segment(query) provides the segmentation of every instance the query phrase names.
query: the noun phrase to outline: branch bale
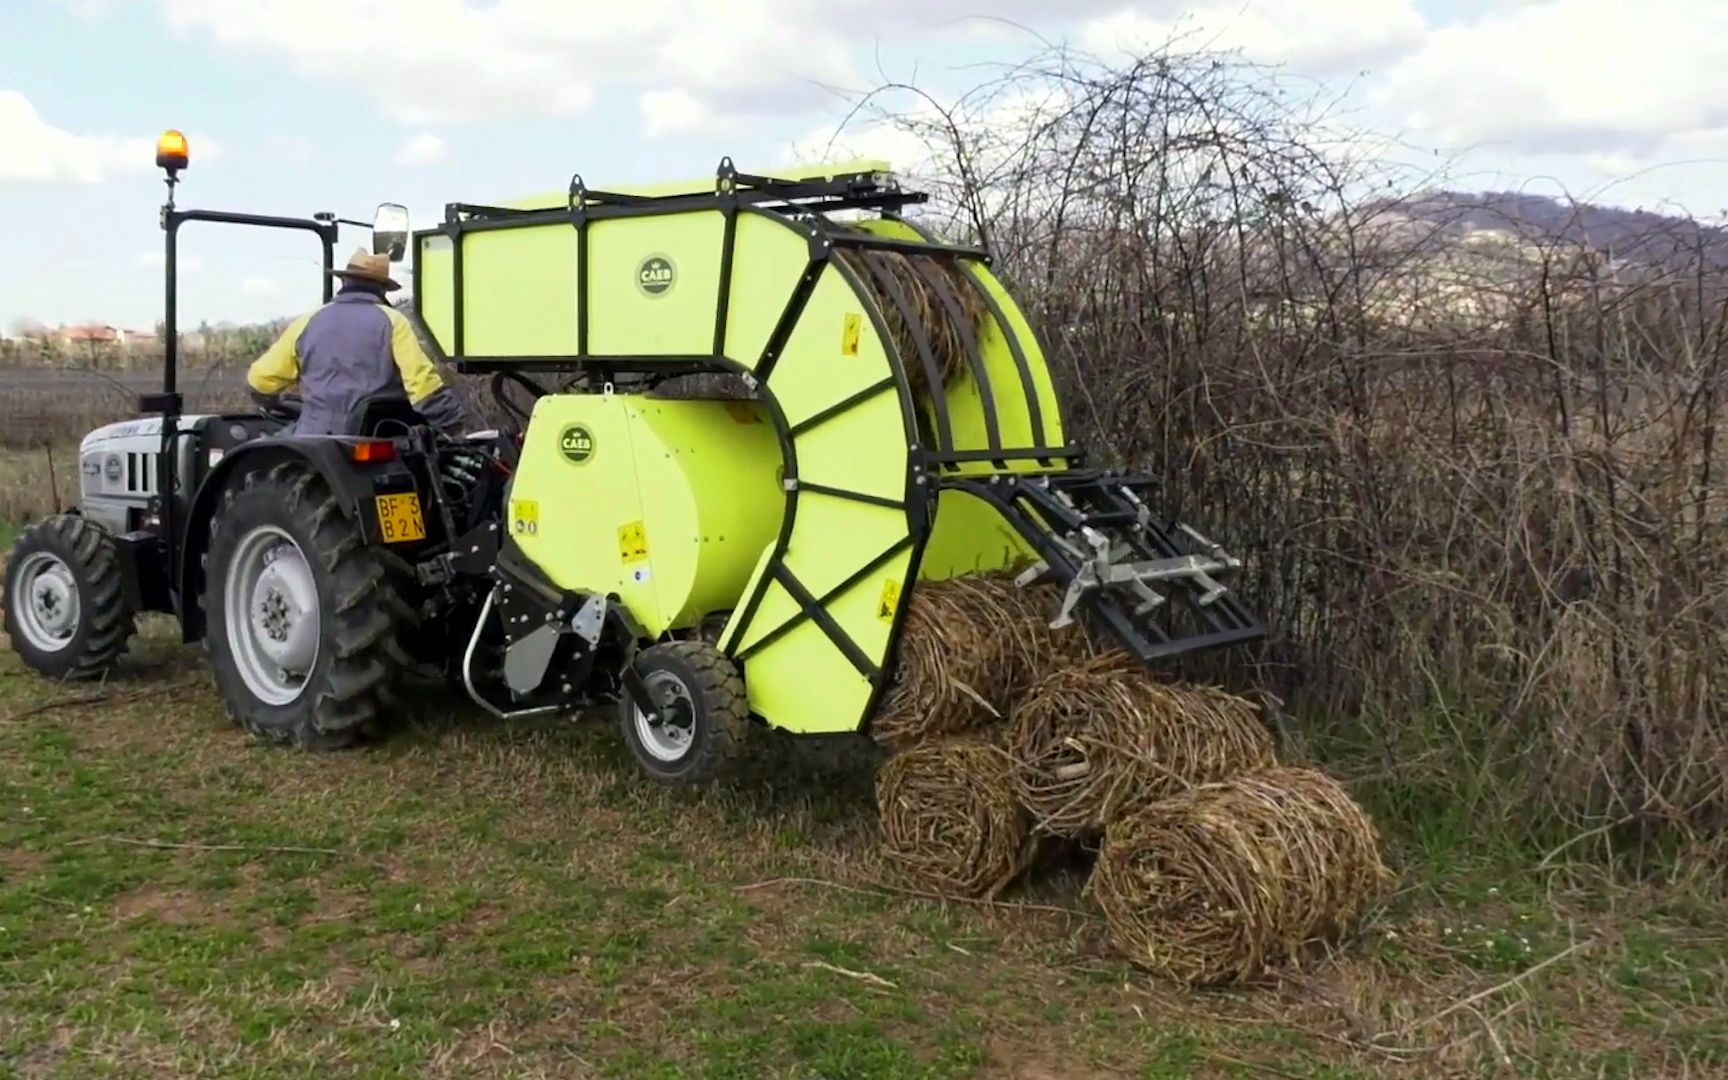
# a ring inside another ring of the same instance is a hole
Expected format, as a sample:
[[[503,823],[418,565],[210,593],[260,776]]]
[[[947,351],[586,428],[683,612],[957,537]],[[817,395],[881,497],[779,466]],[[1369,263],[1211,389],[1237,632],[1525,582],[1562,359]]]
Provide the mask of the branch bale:
[[[1104,911],[1113,943],[1129,960],[1158,974],[1194,986],[1249,980],[1272,966],[1298,959],[1307,945],[1348,931],[1381,897],[1392,877],[1380,860],[1375,826],[1337,782],[1313,770],[1275,767],[1204,786],[1144,808],[1111,825],[1088,887]]]
[[[1013,795],[1010,762],[1004,750],[987,739],[974,736],[924,742],[890,757],[877,774],[877,796],[885,853],[890,863],[921,887],[942,895],[969,897],[994,895],[1023,871],[1029,856],[1029,832],[1025,818]]]
[[[872,737],[898,746],[928,737],[976,730],[1002,723],[1017,699],[1037,678],[1067,658],[1087,655],[1095,648],[1078,624],[1060,631],[1050,629],[1047,622],[1056,609],[1053,590],[1043,587],[1020,589],[1010,575],[996,574],[917,583],[912,589],[896,653],[894,681],[871,727]]]
[[[1057,670],[1040,680],[1013,715],[1008,747],[1015,762],[1016,793],[1032,815],[1038,832],[1067,837],[1104,827],[1143,804],[1175,795],[1196,785],[1224,780],[1238,773],[1275,765],[1274,742],[1254,703],[1213,687],[1164,683],[1127,654],[1106,653]]]

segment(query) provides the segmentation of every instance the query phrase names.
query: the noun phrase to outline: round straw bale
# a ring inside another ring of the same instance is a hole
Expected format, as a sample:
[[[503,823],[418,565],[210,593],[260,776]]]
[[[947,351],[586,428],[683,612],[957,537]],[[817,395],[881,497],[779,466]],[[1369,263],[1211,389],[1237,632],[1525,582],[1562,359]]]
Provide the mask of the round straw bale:
[[[898,745],[924,737],[974,730],[1003,722],[1011,707],[1032,680],[1061,662],[1065,650],[1079,651],[1083,630],[1051,631],[1039,596],[1018,587],[1011,576],[997,574],[918,583],[911,592],[895,658],[895,679],[870,730],[877,740]]]
[[[1016,790],[1039,832],[1067,837],[1102,827],[1141,804],[1275,763],[1273,740],[1254,703],[1215,688],[1164,683],[1125,653],[1110,653],[1079,661],[1039,681],[1013,714],[1008,746],[1016,764]]]
[[[1371,822],[1338,783],[1317,771],[1275,767],[1245,774],[1139,808],[1132,816],[1112,822],[1088,887],[1104,911],[1114,945],[1132,962],[1182,983],[1208,985],[1254,978],[1270,966],[1299,958],[1306,945],[1346,931],[1380,898],[1391,877],[1379,858],[1377,834]]]
[[[1011,765],[1005,751],[987,739],[975,736],[925,742],[892,756],[877,773],[877,797],[886,859],[918,886],[942,895],[969,897],[993,895],[1023,871],[1030,853],[1026,820],[1013,795],[1010,777]]]

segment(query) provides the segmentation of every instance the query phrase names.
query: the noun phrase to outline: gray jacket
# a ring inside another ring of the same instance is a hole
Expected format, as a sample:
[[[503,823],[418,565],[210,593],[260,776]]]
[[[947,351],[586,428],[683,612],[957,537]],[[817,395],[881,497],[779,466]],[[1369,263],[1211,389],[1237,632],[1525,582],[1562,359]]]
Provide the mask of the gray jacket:
[[[249,370],[248,383],[256,396],[272,399],[297,388],[304,406],[292,432],[299,435],[356,435],[358,403],[370,396],[388,394],[406,397],[421,416],[452,435],[473,427],[472,418],[422,348],[409,320],[374,293],[360,289],[343,290],[331,303],[291,323],[277,341]]]

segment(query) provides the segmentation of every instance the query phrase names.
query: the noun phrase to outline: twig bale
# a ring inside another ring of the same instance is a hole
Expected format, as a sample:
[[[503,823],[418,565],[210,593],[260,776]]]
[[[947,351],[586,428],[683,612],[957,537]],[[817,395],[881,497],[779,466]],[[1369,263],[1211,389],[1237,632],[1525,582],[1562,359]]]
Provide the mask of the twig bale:
[[[1224,780],[1240,772],[1275,765],[1274,740],[1252,702],[1212,687],[1163,683],[1126,653],[1107,653],[1062,667],[1039,681],[1013,715],[1008,747],[1014,759],[1016,792],[1032,815],[1036,830],[1053,836],[1072,836],[1103,827],[1140,805],[1172,796],[1196,785]]]
[[[1012,707],[1033,681],[1069,657],[1087,654],[1094,647],[1078,624],[1060,631],[1050,630],[1048,620],[1056,609],[1053,589],[1020,589],[1010,575],[996,574],[917,583],[911,593],[896,655],[894,681],[870,729],[874,739],[893,745],[905,745],[923,738],[977,730],[1004,723]]]
[[[889,862],[919,886],[940,895],[972,898],[995,895],[1024,869],[1030,854],[1027,821],[1013,794],[1007,753],[988,739],[973,736],[923,742],[890,758],[877,773],[877,793],[884,852]]]
[[[969,371],[967,337],[977,342],[992,316],[977,284],[966,269],[951,257],[910,256],[896,252],[870,252],[841,248],[838,256],[859,278],[879,309],[914,391],[931,390],[927,367],[909,326],[885,281],[904,298],[929,344],[943,386],[949,385]],[[964,327],[951,316],[951,309],[962,316]]]
[[[1369,819],[1337,782],[1316,771],[1295,768],[1274,768],[1245,774],[1143,807],[1111,824],[1088,887],[1105,913],[1113,943],[1132,963],[1191,986],[1251,980],[1272,966],[1298,958],[1306,945],[1347,931],[1383,894],[1391,876],[1379,858],[1377,833]]]

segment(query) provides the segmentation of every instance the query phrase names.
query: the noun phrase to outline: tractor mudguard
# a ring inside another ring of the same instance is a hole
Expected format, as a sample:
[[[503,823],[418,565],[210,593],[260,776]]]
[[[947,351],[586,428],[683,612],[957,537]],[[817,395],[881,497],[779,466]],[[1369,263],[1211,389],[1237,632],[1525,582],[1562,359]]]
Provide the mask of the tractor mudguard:
[[[122,594],[133,611],[173,612],[169,567],[166,560],[166,549],[161,536],[153,531],[141,530],[115,536],[116,552],[121,572]]]
[[[359,438],[286,436],[257,439],[227,453],[200,485],[182,527],[183,540],[175,576],[184,642],[200,641],[204,631],[204,614],[200,604],[185,601],[203,590],[203,558],[211,540],[209,526],[226,489],[244,475],[286,463],[302,463],[317,473],[337,496],[336,503],[348,517],[360,521],[367,543],[382,543],[374,499],[382,495],[419,492],[415,473],[401,460],[362,463],[352,460],[350,446],[373,441]]]

